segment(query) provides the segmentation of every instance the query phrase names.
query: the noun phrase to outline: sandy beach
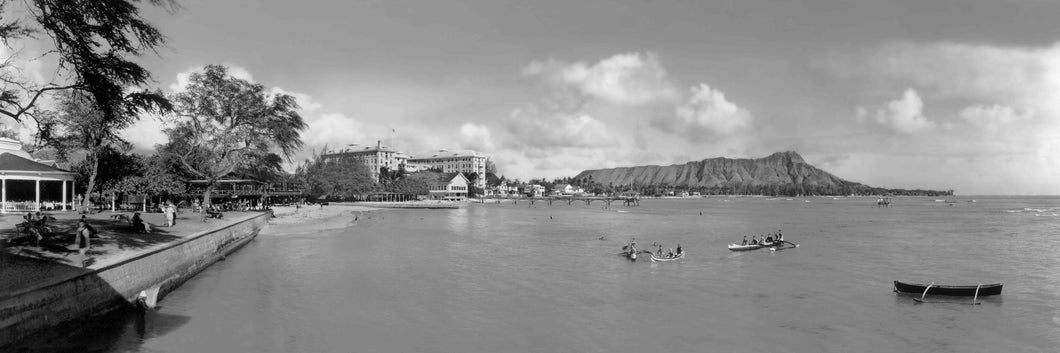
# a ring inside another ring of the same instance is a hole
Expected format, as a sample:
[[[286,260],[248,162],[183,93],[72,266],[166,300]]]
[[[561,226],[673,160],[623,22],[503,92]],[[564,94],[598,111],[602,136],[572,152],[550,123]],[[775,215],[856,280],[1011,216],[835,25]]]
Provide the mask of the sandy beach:
[[[291,233],[343,228],[353,226],[360,220],[371,218],[373,213],[377,208],[355,205],[338,203],[325,206],[313,205],[300,207],[286,206],[273,208],[274,218],[269,221],[270,225],[261,231],[259,235],[279,235]]]

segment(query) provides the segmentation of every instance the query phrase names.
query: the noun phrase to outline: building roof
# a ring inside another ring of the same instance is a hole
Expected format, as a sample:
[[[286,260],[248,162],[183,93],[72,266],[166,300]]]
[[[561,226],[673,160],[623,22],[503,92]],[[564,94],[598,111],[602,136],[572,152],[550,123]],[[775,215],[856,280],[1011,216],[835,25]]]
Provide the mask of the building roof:
[[[265,182],[252,179],[221,179],[214,182],[218,184],[225,183],[236,183],[257,184],[269,184]],[[191,184],[206,184],[207,180],[198,179],[194,180],[188,180],[187,182]]]
[[[388,146],[377,145],[375,146],[363,146],[349,145],[349,146],[325,152],[324,155],[354,154],[372,154],[380,152],[391,153],[402,153]]]
[[[443,149],[441,150],[417,154],[410,157],[410,160],[423,160],[438,159],[460,157],[473,157],[486,158],[486,154],[471,150],[465,150],[451,151]]]
[[[466,176],[465,178],[462,173],[458,172],[453,172],[449,173],[440,173],[435,180],[432,181],[433,184],[440,185],[447,185],[457,178],[457,177],[464,178],[465,182],[467,182]]]
[[[7,152],[0,152],[0,171],[5,172],[10,172],[14,171],[21,172],[31,172],[57,174],[74,174],[72,172],[41,163]]]

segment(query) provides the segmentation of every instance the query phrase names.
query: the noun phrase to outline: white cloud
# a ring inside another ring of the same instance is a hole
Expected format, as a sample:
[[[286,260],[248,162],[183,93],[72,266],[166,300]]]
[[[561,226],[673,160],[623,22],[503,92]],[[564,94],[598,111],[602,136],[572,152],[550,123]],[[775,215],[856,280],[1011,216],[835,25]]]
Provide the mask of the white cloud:
[[[344,146],[352,141],[365,141],[368,139],[362,134],[365,130],[365,124],[343,114],[339,113],[328,113],[319,115],[307,120],[308,127],[301,135],[304,143],[306,147],[315,148],[319,148],[326,145],[330,148],[335,148]]]
[[[1060,43],[1042,48],[1007,47],[953,43],[916,43],[900,42],[883,46],[873,53],[872,69],[889,78],[913,82],[918,86],[932,89],[938,97],[1002,103],[1009,105],[1060,113]]]
[[[644,54],[638,53],[619,54],[590,65],[584,62],[568,64],[553,59],[533,62],[523,69],[522,74],[529,77],[540,77],[552,83],[574,88],[584,94],[613,104],[637,106],[658,102],[674,101],[680,96],[655,54],[649,52]]]
[[[142,116],[138,121],[131,126],[121,131],[119,134],[122,138],[133,144],[135,149],[139,151],[153,151],[156,144],[164,144],[168,142],[168,138],[162,130],[167,126],[158,118],[147,116]]]
[[[998,131],[1015,124],[1023,123],[1032,119],[1032,114],[1028,112],[1023,112],[1011,107],[994,104],[995,105],[977,105],[965,107],[959,114],[962,119],[975,126],[981,127],[988,131]]]
[[[495,147],[490,129],[487,126],[468,122],[470,123],[464,123],[460,128],[460,132],[463,145],[464,148],[482,151],[492,151]]]
[[[564,148],[593,148],[614,146],[618,144],[617,136],[612,135],[605,124],[584,112],[577,111],[573,112],[539,111],[533,107],[522,110],[515,110],[505,124],[506,130],[510,136],[506,140],[509,147],[529,148],[541,150],[556,150]]]
[[[890,164],[917,164],[918,174],[902,178],[927,181],[932,179],[936,185],[950,185],[962,193],[980,193],[1055,194],[1059,192],[1060,156],[1060,120],[1060,43],[1037,47],[1024,47],[944,42],[900,42],[881,45],[847,59],[830,61],[827,67],[843,80],[858,80],[867,85],[863,91],[868,92],[916,87],[916,91],[907,90],[902,97],[879,109],[860,107],[854,116],[862,123],[883,123],[895,130],[907,132],[928,131],[932,134],[906,134],[897,139],[870,131],[856,137],[867,142],[860,145],[857,158],[849,159],[850,179],[879,184],[877,173],[858,165],[868,155],[879,155]],[[924,101],[919,97],[929,97],[931,108],[925,116]]]
[[[693,141],[704,141],[729,136],[749,127],[752,117],[750,112],[726,99],[725,94],[719,90],[713,89],[707,84],[703,83],[690,89],[690,96],[686,103],[675,108],[675,117],[654,120],[653,125],[664,131],[678,133]]]
[[[169,87],[170,91],[175,92],[183,91],[190,83],[191,75],[204,69],[205,65],[195,66],[177,74],[174,82]],[[224,63],[223,65],[228,68],[228,74],[236,78],[245,80],[252,83],[256,83],[251,73],[246,68],[236,65],[228,63]]]
[[[301,115],[314,112],[323,105],[312,98],[309,94],[289,91],[283,89],[279,87],[272,87],[267,93],[271,95],[286,94],[294,97],[300,108]]]
[[[922,100],[915,90],[911,89],[906,89],[901,98],[891,101],[884,107],[877,110],[875,114],[875,122],[879,124],[887,126],[899,132],[906,133],[915,133],[924,132],[934,128],[938,125],[926,118],[923,112],[924,104]],[[857,118],[860,122],[866,120],[867,111],[863,108],[859,107]]]

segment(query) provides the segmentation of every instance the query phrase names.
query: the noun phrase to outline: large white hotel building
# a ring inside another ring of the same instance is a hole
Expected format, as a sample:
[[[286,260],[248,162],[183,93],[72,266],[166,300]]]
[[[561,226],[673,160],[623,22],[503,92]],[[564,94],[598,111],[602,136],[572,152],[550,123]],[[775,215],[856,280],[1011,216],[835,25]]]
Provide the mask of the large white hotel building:
[[[478,175],[473,184],[480,189],[484,189],[486,180],[486,164],[488,157],[481,153],[469,150],[463,151],[449,151],[444,149],[434,152],[410,157],[407,162],[406,170],[411,171],[415,171],[431,169],[440,169],[444,172],[448,173],[453,172],[461,172],[471,180],[473,174]]]
[[[397,170],[404,169],[409,172],[414,172],[432,169],[438,169],[445,173],[460,172],[470,179],[472,174],[478,174],[474,184],[481,189],[485,188],[486,161],[488,157],[481,153],[469,150],[463,151],[456,151],[442,150],[411,156],[386,146],[377,141],[376,147],[361,147],[351,144],[344,148],[329,151],[322,155],[325,161],[338,160],[357,160],[364,164],[370,171],[372,178],[378,181],[381,167],[386,167],[391,170]]]

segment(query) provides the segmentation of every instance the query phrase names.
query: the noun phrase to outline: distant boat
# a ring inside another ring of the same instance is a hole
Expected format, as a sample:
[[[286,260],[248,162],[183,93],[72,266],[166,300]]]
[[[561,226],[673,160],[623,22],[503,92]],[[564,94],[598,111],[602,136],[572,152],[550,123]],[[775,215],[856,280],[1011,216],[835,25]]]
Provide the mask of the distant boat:
[[[744,245],[738,244],[729,244],[727,248],[731,251],[746,251],[759,249],[767,247],[772,246],[771,242],[767,243],[763,242],[758,244],[748,244]]]
[[[972,285],[947,285],[927,284],[907,283],[895,280],[894,283],[894,291],[899,292],[907,293],[940,295],[953,296],[991,296],[1001,294],[1003,283]]]
[[[653,254],[650,254],[651,260],[653,262],[657,262],[674,261],[679,259],[682,258],[685,253],[686,252],[681,252],[683,253],[677,254],[673,257],[657,257]]]

